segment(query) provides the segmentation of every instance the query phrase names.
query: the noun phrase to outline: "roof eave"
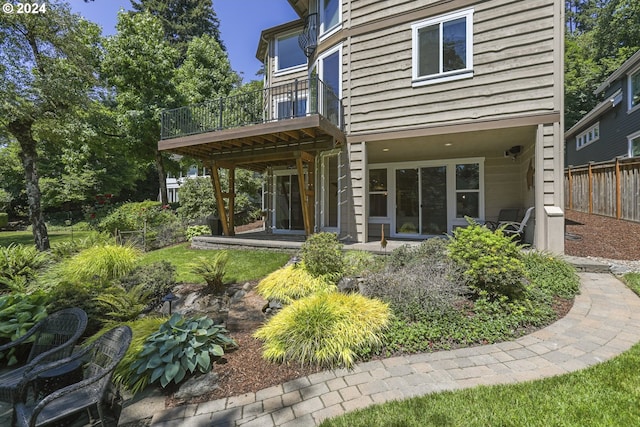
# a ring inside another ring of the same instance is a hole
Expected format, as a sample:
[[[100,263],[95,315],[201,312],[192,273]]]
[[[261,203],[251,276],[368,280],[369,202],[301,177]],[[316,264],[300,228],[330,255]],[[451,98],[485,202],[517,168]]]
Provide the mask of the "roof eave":
[[[603,114],[610,108],[614,108],[617,104],[615,101],[617,95],[621,94],[621,90],[617,90],[614,94],[603,101],[586,114],[586,115],[567,131],[565,133],[565,141],[573,137],[589,123]]]
[[[304,28],[304,20],[298,19],[277,26],[265,29],[261,33],[260,38],[257,49],[256,53],[256,57],[261,63],[264,61],[266,52],[267,52],[269,39],[273,38],[273,36],[291,30],[298,28]]]
[[[597,95],[603,91],[633,67],[636,63],[640,63],[640,50],[639,50],[627,60],[600,85],[593,93]]]

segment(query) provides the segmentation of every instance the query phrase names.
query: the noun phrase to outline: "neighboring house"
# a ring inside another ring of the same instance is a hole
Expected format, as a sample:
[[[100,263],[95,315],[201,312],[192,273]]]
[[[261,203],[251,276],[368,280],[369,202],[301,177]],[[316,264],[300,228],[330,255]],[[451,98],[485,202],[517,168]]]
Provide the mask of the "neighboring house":
[[[599,104],[570,129],[565,133],[566,151],[566,164],[570,166],[578,166],[592,162],[609,161],[619,157],[640,157],[640,49],[599,86],[594,93],[595,96],[604,95],[604,101]]]
[[[179,202],[179,197],[178,190],[186,178],[189,179],[200,177],[204,177],[209,178],[210,176],[206,168],[199,168],[193,164],[187,171],[180,171],[180,173],[176,175],[170,172],[167,175],[166,181],[168,201],[170,203],[175,203]],[[160,200],[160,196],[158,196],[158,200]]]
[[[342,240],[362,242],[378,240],[384,226],[386,238],[422,239],[451,232],[457,227],[466,225],[465,215],[481,221],[495,219],[502,208],[536,206],[534,246],[559,253],[564,251],[563,184],[563,66],[564,4],[561,0],[415,1],[382,2],[373,0],[288,0],[301,19],[262,31],[256,56],[265,64],[265,91],[164,112],[159,149],[196,157],[211,169],[215,183],[219,168],[245,168],[267,172],[267,229],[274,233],[336,232]],[[225,194],[217,187],[218,204],[233,205],[233,192]],[[233,234],[233,225],[221,217],[226,234]]]

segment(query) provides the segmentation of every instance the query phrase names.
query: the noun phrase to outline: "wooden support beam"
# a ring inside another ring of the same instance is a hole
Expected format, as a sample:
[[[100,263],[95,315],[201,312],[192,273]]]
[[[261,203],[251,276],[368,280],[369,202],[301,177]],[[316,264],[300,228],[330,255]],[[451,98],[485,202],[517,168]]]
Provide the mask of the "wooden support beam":
[[[310,226],[308,204],[303,163],[303,161],[299,156],[296,160],[296,163],[298,175],[298,180],[301,203],[303,217],[303,221],[305,229],[306,236],[312,235],[312,230]]]
[[[296,151],[294,154],[296,158],[301,158],[303,162],[310,163],[314,163],[315,161],[315,156],[312,154],[308,152],[302,151]]]
[[[232,235],[228,233],[230,233],[229,224],[224,203],[224,199],[222,195],[221,185],[220,180],[218,169],[218,165],[213,161],[210,166],[211,172],[211,178],[213,183],[219,217],[222,225],[224,235],[228,236]]]
[[[229,200],[228,207],[229,205],[229,227],[233,235],[235,235],[235,222],[234,218],[235,210],[235,169],[236,168],[232,167],[228,169],[229,171],[229,192],[228,196]]]
[[[311,161],[308,162],[307,170],[308,176],[308,185],[306,190],[308,216],[310,234],[312,234],[314,230],[315,220],[315,157],[311,155]]]

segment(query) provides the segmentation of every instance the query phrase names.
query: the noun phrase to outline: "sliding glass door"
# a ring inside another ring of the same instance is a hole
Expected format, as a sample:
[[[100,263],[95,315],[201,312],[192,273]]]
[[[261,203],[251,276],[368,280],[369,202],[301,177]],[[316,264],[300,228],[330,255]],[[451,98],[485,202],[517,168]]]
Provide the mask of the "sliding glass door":
[[[275,210],[274,225],[274,229],[282,231],[304,230],[304,225],[300,195],[298,178],[297,174],[287,172],[275,175],[274,202]]]

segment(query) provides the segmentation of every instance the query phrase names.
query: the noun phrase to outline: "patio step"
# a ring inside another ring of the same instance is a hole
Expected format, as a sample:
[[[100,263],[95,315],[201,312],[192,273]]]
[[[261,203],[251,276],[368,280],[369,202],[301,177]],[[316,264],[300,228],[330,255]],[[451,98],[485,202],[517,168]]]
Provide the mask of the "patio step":
[[[589,258],[579,257],[564,255],[563,259],[574,266],[578,272],[595,273],[610,273],[611,271],[609,265]]]

